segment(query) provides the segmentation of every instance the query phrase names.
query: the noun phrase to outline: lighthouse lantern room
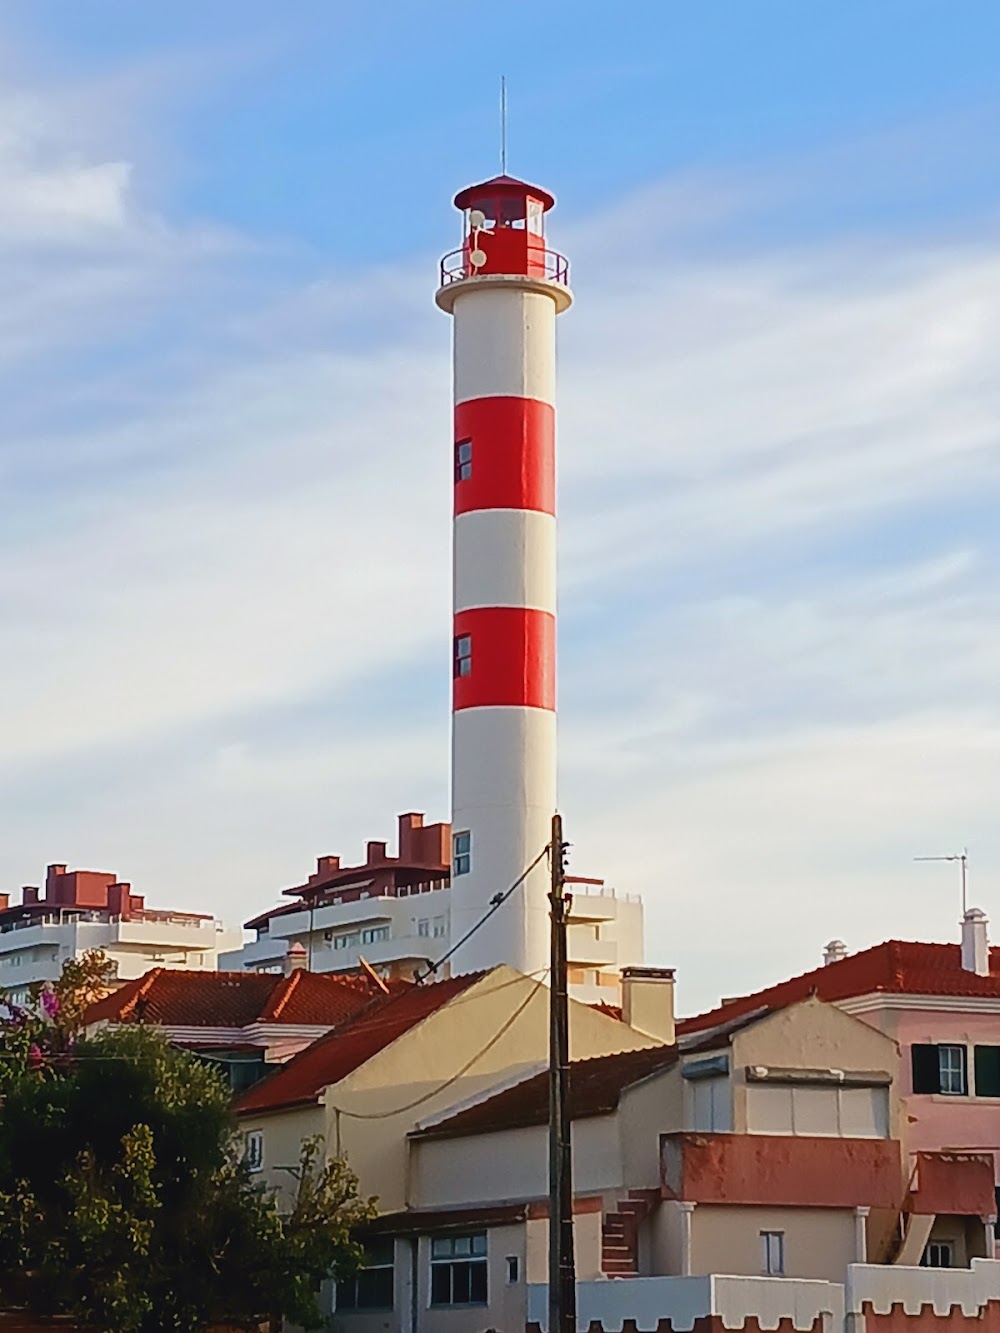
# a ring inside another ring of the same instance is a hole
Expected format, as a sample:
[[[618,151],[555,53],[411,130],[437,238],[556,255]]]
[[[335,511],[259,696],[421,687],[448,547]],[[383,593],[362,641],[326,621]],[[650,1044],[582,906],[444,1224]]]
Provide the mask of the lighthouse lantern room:
[[[443,258],[437,304],[453,316],[454,429],[450,470],[454,496],[452,690],[452,940],[459,941],[483,919],[496,899],[535,864],[516,893],[454,954],[453,969],[461,973],[505,962],[528,974],[544,976],[548,957],[548,877],[544,855],[556,802],[556,519],[555,496],[555,317],[571,304],[566,259],[546,247],[544,221],[555,200],[547,192],[505,174],[459,192],[454,203],[463,213],[463,246]]]

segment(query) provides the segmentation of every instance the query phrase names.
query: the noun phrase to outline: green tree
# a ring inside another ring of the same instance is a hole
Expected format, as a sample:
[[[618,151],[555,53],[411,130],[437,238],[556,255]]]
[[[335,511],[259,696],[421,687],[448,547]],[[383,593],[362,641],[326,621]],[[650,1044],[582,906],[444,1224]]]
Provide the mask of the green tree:
[[[216,1321],[243,1323],[281,1315],[308,1329],[323,1323],[317,1296],[322,1279],[352,1273],[362,1255],[352,1233],[373,1215],[373,1202],[359,1199],[356,1178],[342,1160],[324,1164],[319,1141],[304,1144],[294,1205],[283,1212],[274,1194],[256,1185],[243,1164],[227,1091],[217,1072],[187,1052],[170,1047],[157,1031],[136,1025],[81,1037],[82,1013],[74,986],[92,981],[100,961],[91,959],[86,972],[27,1010],[12,1009],[0,1025],[0,1304],[42,1315],[66,1314],[100,1333],[192,1333]]]

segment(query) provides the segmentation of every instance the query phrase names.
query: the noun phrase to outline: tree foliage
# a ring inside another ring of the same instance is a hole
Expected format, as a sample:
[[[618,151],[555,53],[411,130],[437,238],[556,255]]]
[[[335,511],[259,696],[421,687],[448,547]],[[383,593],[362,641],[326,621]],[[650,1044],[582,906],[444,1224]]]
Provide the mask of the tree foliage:
[[[243,1163],[227,1089],[216,1071],[189,1053],[170,1047],[156,1030],[137,1025],[81,1036],[85,1006],[78,992],[101,984],[101,958],[91,957],[24,1010],[10,1005],[8,1018],[0,1018],[0,1306],[25,1308],[38,1315],[67,1314],[100,1333],[192,1333],[217,1320],[244,1323],[280,1315],[308,1329],[321,1325],[317,1294],[322,1279],[352,1273],[361,1256],[351,1233],[372,1215],[373,1205],[358,1198],[356,1179],[343,1161],[325,1163],[319,1141],[304,1143],[294,1206],[283,1213],[274,1194],[255,1184]]]

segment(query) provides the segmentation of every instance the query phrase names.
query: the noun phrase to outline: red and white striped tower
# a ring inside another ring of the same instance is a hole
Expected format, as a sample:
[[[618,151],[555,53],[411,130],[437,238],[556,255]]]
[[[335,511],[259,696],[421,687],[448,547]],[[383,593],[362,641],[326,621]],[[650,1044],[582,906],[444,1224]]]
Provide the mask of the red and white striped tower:
[[[505,175],[459,192],[454,203],[463,213],[463,245],[442,261],[437,304],[454,317],[454,565],[451,940],[456,943],[484,916],[495,896],[510,887],[547,844],[556,803],[556,697],[555,317],[571,304],[566,260],[545,247],[544,216],[555,201],[547,192]],[[453,957],[453,971],[466,972],[505,962],[525,973],[542,974],[549,958],[547,866],[543,859],[519,890]]]

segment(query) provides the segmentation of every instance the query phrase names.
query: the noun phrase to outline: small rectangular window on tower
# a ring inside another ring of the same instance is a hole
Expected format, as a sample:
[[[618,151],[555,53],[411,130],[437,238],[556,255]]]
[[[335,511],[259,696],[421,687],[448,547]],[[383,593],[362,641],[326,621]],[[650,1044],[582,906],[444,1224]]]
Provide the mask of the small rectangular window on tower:
[[[471,832],[464,831],[453,834],[453,875],[457,876],[468,873],[471,869]]]
[[[469,438],[456,443],[455,450],[455,481],[459,482],[470,479],[472,472],[472,443]]]
[[[454,656],[454,676],[461,677],[470,675],[472,670],[472,635],[460,635],[455,637]]]

